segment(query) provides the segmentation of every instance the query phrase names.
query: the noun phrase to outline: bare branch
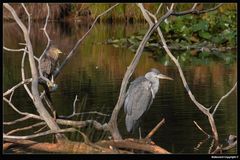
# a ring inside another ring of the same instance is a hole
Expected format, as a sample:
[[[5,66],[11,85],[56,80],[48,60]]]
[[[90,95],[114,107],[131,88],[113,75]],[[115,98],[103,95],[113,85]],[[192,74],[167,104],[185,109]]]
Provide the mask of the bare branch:
[[[52,134],[60,133],[69,132],[74,132],[77,130],[74,128],[67,128],[67,129],[51,130],[43,132],[36,134],[25,136],[12,136],[4,134],[3,133],[3,138],[4,140],[11,139],[19,139],[17,140],[21,139],[23,140],[30,139],[38,137],[47,135]]]
[[[118,130],[117,123],[117,117],[120,110],[123,104],[125,98],[125,94],[127,86],[129,79],[134,71],[139,61],[143,51],[144,47],[146,44],[151,35],[158,26],[163,20],[171,15],[172,11],[173,10],[169,10],[166,14],[161,17],[158,22],[151,27],[150,26],[148,30],[145,34],[144,37],[141,42],[131,63],[127,68],[127,70],[122,81],[120,92],[117,103],[112,113],[112,115],[110,120],[108,123],[109,128],[110,126],[110,131],[114,139],[122,139],[122,138]]]
[[[103,116],[110,116],[108,115],[100,112],[94,111],[92,111],[80,113],[76,113],[76,101],[78,100],[78,96],[76,94],[73,104],[73,113],[71,115],[67,116],[60,115],[57,117],[62,118],[67,118],[68,119],[78,115],[91,114],[95,114]]]
[[[146,139],[150,139],[154,134],[165,122],[165,118],[164,118],[153,128],[145,138]]]
[[[50,46],[51,40],[48,34],[46,29],[47,29],[48,20],[50,16],[50,9],[48,3],[46,4],[47,6],[47,14],[45,22],[43,29],[42,29],[44,33],[47,38],[47,42],[48,40],[47,45],[44,51],[40,57],[39,58],[40,61],[41,59],[46,53]],[[39,66],[40,70],[39,68],[39,72],[41,72],[41,68]]]
[[[25,51],[22,58],[21,67],[21,71],[22,81],[25,81],[25,76],[24,65],[26,54],[26,53]],[[28,87],[26,84],[23,84],[26,91],[31,99],[33,100],[33,96]]]
[[[46,124],[45,122],[38,122],[40,123],[33,124],[33,125],[21,128],[19,128],[9,131],[11,132],[6,133],[6,135],[10,135],[17,132],[26,130],[33,129],[35,127]]]
[[[213,110],[212,115],[214,115],[216,111],[222,100],[223,100],[229,96],[236,88],[237,86],[237,82],[236,82],[232,89],[226,94],[225,95],[220,98],[222,99],[220,99],[215,107],[214,112]]]
[[[27,115],[23,117],[13,121],[7,122],[3,122],[3,125],[12,125],[17,123],[20,122],[27,120],[31,118],[31,116]]]
[[[23,49],[11,49],[4,46],[3,45],[3,49],[7,51],[16,52],[27,52],[26,49],[21,48]]]
[[[212,136],[210,135],[206,132],[198,125],[196,121],[193,121],[194,123],[200,131],[201,131],[206,135],[207,135],[208,138]]]
[[[157,21],[156,16],[155,16],[152,14],[150,14],[153,18],[154,16],[155,24],[154,26],[156,26],[157,30],[163,44],[163,48],[164,48],[166,52],[170,57],[173,61],[177,67],[184,86],[189,95],[189,96],[194,103],[198,108],[201,111],[206,115],[207,115],[210,123],[215,140],[218,141],[218,135],[216,127],[215,122],[212,116],[209,112],[209,109],[208,109],[197,101],[191,91],[187,83],[180,65],[177,59],[173,56],[168,47],[161,31],[159,26],[160,22],[161,21]],[[173,8],[174,4],[172,4],[170,10],[167,12],[170,12],[169,15],[176,15],[176,12],[173,12]],[[205,13],[205,11],[208,12],[216,9],[221,5],[217,5],[217,6],[211,9],[201,11],[201,12],[198,13]],[[181,12],[181,13],[188,14],[195,12],[196,11],[191,9],[188,11]],[[143,15],[148,16],[146,13],[146,12],[147,11],[142,9]],[[163,20],[167,18],[167,17],[162,16]],[[195,5],[191,8],[195,8],[196,4],[193,4]],[[146,19],[149,20],[149,18]],[[183,14],[178,14],[181,15]],[[148,13],[150,13],[149,11]],[[150,23],[149,25],[151,25]]]
[[[161,3],[158,8],[154,15],[156,16],[159,12],[163,4],[164,3]]]
[[[194,11],[192,10],[196,10],[195,9],[198,4],[199,3],[194,3],[194,4],[191,10]]]
[[[32,118],[38,119],[42,120],[43,119],[39,116],[26,112],[22,112],[15,107],[7,98],[3,97],[3,100],[8,103],[11,108],[12,106],[12,109],[21,115],[30,116]]]
[[[29,61],[31,70],[32,78],[32,83],[31,88],[33,96],[33,102],[38,112],[47,124],[50,129],[51,127],[51,130],[55,131],[60,129],[56,122],[54,120],[48,112],[44,106],[39,95],[38,86],[38,74],[36,66],[34,59],[33,49],[32,46],[28,32],[27,28],[26,27],[22,22],[18,16],[15,11],[8,3],[3,3],[4,7],[11,12],[12,15],[18,25],[21,29],[23,33],[26,44],[27,44]],[[57,138],[58,140],[62,139],[66,139],[65,135],[57,134]]]
[[[212,8],[199,11],[198,9],[197,11],[195,4],[194,5],[192,8],[186,11],[178,12],[173,12],[172,15],[177,16],[185,15],[190,13],[195,14],[201,14],[216,10],[217,9],[223,4],[221,3]]]
[[[3,96],[5,96],[13,92],[14,92],[14,90],[21,86],[21,85],[30,83],[32,79],[30,78],[28,79],[24,79],[26,80],[22,81],[16,85],[12,87],[12,88],[7,90],[7,91],[3,93]]]
[[[26,14],[27,14],[28,18],[28,32],[30,35],[31,24],[31,20],[30,15],[27,9],[24,4],[25,3],[21,3],[21,5],[22,5],[24,9]]]

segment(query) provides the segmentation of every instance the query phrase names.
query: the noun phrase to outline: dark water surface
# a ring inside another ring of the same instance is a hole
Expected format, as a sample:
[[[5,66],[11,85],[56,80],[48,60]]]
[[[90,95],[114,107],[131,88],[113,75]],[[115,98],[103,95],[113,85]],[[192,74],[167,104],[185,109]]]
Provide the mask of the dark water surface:
[[[140,30],[146,29],[147,25],[139,24],[133,25],[117,24],[113,25],[109,24],[97,24],[93,30],[83,42],[69,62],[64,68],[56,80],[58,86],[58,90],[52,94],[54,105],[59,115],[68,115],[72,113],[72,105],[75,97],[77,94],[80,100],[76,103],[80,112],[96,111],[111,115],[111,113],[117,101],[123,76],[134,55],[129,49],[123,48],[116,48],[105,43],[108,38],[120,38],[128,36]],[[164,74],[174,78],[174,81],[160,81],[160,88],[152,105],[147,115],[142,122],[142,131],[145,136],[163,117],[167,121],[155,134],[152,138],[153,141],[162,147],[174,153],[207,153],[212,139],[207,140],[198,150],[194,150],[198,143],[205,140],[206,136],[194,125],[193,121],[196,121],[206,132],[211,133],[211,129],[207,117],[200,112],[190,99],[182,84],[177,68],[173,65],[165,66],[153,60],[148,52],[144,52],[138,65],[136,70],[131,79],[132,80],[138,76],[143,75],[152,67],[157,68]],[[208,107],[216,105],[219,99],[230,90],[235,83],[237,78],[237,67],[236,63],[226,65],[220,61],[213,61],[204,65],[186,65],[182,67],[187,81],[192,92],[200,103]],[[62,58],[66,56],[79,38],[86,32],[89,26],[73,24],[51,22],[48,27],[48,31],[52,40],[65,54]],[[226,143],[225,140],[229,134],[237,135],[237,109],[236,90],[230,96],[221,103],[216,113],[215,119],[221,143]],[[3,91],[5,92],[7,89],[21,81],[20,64],[21,66],[22,53],[10,52],[4,51],[3,58]],[[20,48],[19,43],[24,41],[21,31],[15,23],[4,23],[3,29],[4,45],[10,48]],[[43,28],[43,24],[34,23],[31,29],[32,31],[31,38],[35,54],[39,56],[45,48],[46,44],[46,39],[40,28]],[[26,96],[25,89],[22,87],[15,91],[13,98],[13,103],[22,111],[37,113],[31,102]],[[123,109],[119,116],[119,129],[123,137],[138,137],[138,133],[131,135],[125,129]],[[4,112],[4,121],[14,120],[20,116],[4,103],[3,114]],[[90,138],[95,141],[101,138],[107,138],[109,134],[87,128],[85,130]],[[110,117],[106,117],[94,114],[85,114],[73,119],[79,120],[90,119],[95,119],[101,122],[108,121]],[[22,122],[14,126],[4,126],[5,133],[13,128],[27,126]],[[81,140],[80,134],[67,134],[71,140]],[[37,139],[43,141],[51,141],[51,135]],[[26,74],[30,75],[29,67],[27,66],[25,70]],[[235,148],[228,153],[236,153]],[[25,131],[22,135],[28,134],[31,132]],[[35,121],[28,121],[29,124],[37,122]],[[24,62],[28,65],[27,61]]]

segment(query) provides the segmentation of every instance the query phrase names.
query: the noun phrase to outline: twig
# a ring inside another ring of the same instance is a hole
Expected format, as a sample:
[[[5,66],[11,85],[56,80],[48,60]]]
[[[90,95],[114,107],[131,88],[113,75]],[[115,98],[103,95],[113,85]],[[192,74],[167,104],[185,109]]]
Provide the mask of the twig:
[[[73,113],[71,115],[67,116],[60,115],[57,117],[62,118],[67,118],[68,119],[78,115],[91,114],[95,114],[103,116],[110,116],[108,114],[100,113],[102,112],[93,111],[78,113],[76,113],[76,103],[78,99],[78,97],[76,94],[73,104]]]
[[[26,51],[25,53],[24,51],[21,63],[21,71],[22,81],[25,81],[25,75],[24,64],[26,55]],[[26,84],[23,84],[26,91],[31,99],[33,100],[33,96],[28,87]],[[24,48],[27,49],[27,47]]]
[[[3,122],[3,125],[12,125],[17,123],[20,122],[27,120],[33,117],[30,117],[32,116],[27,115],[23,117],[15,120],[13,121],[7,122]]]
[[[25,136],[12,136],[4,134],[3,133],[3,138],[4,140],[11,139],[21,139],[23,140],[30,139],[38,137],[47,135],[52,134],[60,133],[69,132],[73,132],[77,130],[74,128],[67,128],[67,129],[51,130],[43,132],[36,134]]]
[[[212,8],[199,11],[198,9],[197,11],[195,4],[194,5],[192,8],[186,11],[178,12],[173,12],[172,15],[176,16],[185,15],[190,13],[195,14],[201,14],[216,10],[217,9],[223,4],[221,3]]]
[[[154,15],[156,16],[160,10],[163,4],[164,3],[161,3],[158,8]]]
[[[22,49],[11,49],[4,46],[3,45],[3,49],[7,51],[16,52],[27,52],[26,49],[20,48]]]
[[[8,89],[5,93],[4,91],[3,96],[5,96],[13,92],[15,92],[13,91],[22,85],[28,83],[30,83],[32,79],[30,77],[29,79],[25,79],[27,80],[22,81],[14,86],[10,89]]]
[[[230,91],[223,96],[221,98],[218,102],[214,109],[214,112],[213,110],[212,115],[214,115],[222,100],[223,100],[229,96],[236,88],[237,86],[237,81]]]
[[[32,118],[42,120],[42,118],[41,117],[34,114],[33,114],[26,112],[22,112],[15,107],[7,98],[3,97],[3,100],[8,103],[11,108],[12,106],[12,109],[21,115],[30,116]]]
[[[47,38],[48,42],[47,41],[47,45],[44,51],[40,57],[39,56],[39,60],[41,60],[41,58],[45,55],[47,50],[48,50],[50,46],[51,40],[46,30],[48,22],[48,20],[50,16],[50,9],[48,3],[46,4],[47,6],[47,17],[46,15],[45,23],[43,29],[42,29],[44,33]],[[40,69],[39,71],[41,71]]]
[[[197,123],[196,121],[193,121],[194,123],[200,131],[201,131],[206,135],[207,135],[208,138],[212,136],[210,135],[203,130]]]
[[[30,35],[31,24],[31,20],[30,16],[31,16],[28,11],[24,4],[25,3],[21,3],[21,5],[22,5],[24,9],[26,14],[27,14],[28,18],[28,32]]]
[[[33,129],[35,127],[46,124],[45,122],[38,122],[40,123],[33,124],[33,125],[21,128],[19,128],[9,131],[11,132],[6,133],[6,135],[10,135],[17,132],[26,130]]]
[[[43,126],[43,127],[33,133],[37,133],[41,131],[48,126],[46,125]]]
[[[165,118],[164,118],[151,130],[145,138],[146,139],[150,139],[154,134],[165,122]]]

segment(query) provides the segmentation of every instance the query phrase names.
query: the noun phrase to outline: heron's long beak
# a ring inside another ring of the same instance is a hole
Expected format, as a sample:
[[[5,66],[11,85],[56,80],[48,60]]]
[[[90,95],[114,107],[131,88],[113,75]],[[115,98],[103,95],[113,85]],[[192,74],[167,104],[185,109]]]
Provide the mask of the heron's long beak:
[[[157,77],[157,78],[162,79],[173,80],[173,79],[167,76],[162,74],[158,74]]]

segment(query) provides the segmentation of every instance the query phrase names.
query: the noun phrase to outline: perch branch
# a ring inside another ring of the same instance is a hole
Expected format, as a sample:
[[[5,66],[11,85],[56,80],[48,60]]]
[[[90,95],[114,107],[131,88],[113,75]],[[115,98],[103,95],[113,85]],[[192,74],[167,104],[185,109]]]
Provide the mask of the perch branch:
[[[31,88],[33,96],[33,103],[41,117],[42,117],[47,124],[50,129],[54,131],[55,131],[60,129],[56,122],[54,120],[50,115],[44,106],[39,95],[38,86],[38,74],[34,58],[33,50],[30,38],[26,27],[20,19],[13,8],[7,3],[5,3],[3,4],[6,9],[9,10],[13,17],[16,22],[21,29],[23,33],[24,37],[28,50],[28,55],[30,66],[32,78]],[[57,134],[57,138],[58,140],[62,139],[66,139],[66,137],[65,136],[61,134]]]

